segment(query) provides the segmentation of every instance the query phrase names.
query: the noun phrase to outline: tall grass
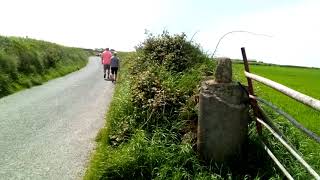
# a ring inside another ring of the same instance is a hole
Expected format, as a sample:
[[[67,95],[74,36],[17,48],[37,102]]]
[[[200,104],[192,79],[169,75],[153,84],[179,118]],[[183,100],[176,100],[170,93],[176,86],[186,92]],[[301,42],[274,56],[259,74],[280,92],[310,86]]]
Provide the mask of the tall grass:
[[[48,42],[26,38],[8,37],[0,36],[0,97],[2,97],[22,89],[37,85],[56,77],[61,76],[85,66],[89,54],[82,49],[67,47]]]

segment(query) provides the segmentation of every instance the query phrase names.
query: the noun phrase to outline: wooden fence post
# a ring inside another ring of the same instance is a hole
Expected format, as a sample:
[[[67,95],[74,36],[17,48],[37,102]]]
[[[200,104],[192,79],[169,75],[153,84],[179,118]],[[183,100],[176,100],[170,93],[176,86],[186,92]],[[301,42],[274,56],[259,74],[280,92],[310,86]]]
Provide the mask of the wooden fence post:
[[[254,99],[250,99],[251,104],[254,112],[254,115],[257,117],[262,118],[261,112],[260,111],[256,100]],[[245,70],[246,72],[250,72],[249,67],[249,66],[245,50],[244,46],[243,48],[242,46],[241,50],[243,58]],[[250,95],[254,95],[254,91],[252,81],[250,78],[247,78],[248,86],[248,90]],[[261,135],[262,133],[262,128],[261,124],[257,121],[256,122],[256,126],[258,134]]]

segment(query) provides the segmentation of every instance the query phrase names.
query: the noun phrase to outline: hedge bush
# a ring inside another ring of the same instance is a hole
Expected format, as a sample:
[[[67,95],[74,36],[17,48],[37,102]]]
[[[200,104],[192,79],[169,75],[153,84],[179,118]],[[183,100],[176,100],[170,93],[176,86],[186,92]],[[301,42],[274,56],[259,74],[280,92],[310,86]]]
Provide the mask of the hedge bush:
[[[131,80],[132,102],[139,117],[138,121],[144,125],[149,132],[158,127],[165,128],[178,121],[182,109],[191,109],[185,107],[194,105],[190,100],[194,94],[198,86],[201,79],[204,75],[212,73],[215,64],[201,51],[200,47],[187,40],[185,34],[179,34],[171,35],[165,30],[161,35],[155,36],[149,34],[144,42],[139,45],[137,49],[137,59],[133,61],[129,72],[131,75]]]

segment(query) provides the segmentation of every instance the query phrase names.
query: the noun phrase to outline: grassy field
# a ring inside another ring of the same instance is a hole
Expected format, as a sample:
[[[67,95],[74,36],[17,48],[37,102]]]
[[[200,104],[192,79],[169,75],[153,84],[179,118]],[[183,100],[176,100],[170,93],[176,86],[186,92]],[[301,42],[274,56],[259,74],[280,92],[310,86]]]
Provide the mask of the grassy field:
[[[320,99],[320,69],[308,68],[283,67],[278,66],[250,65],[250,71],[254,73],[262,76],[287,86],[298,91],[315,98]],[[306,106],[258,82],[254,82],[255,93],[259,96],[271,102],[291,115],[303,125],[317,134],[320,135],[320,112]],[[287,120],[270,111],[266,106],[264,108],[276,123],[281,130],[287,135],[293,145],[302,153],[305,160],[311,164],[318,173],[320,173],[320,145],[313,141],[291,125],[289,124]],[[302,179],[307,179],[311,178],[302,167],[295,162],[288,154],[286,150],[270,136],[270,134],[265,131],[264,133],[273,141],[271,145],[282,161],[293,173],[295,178]],[[246,80],[243,74],[243,64],[233,64],[234,78],[246,85]]]

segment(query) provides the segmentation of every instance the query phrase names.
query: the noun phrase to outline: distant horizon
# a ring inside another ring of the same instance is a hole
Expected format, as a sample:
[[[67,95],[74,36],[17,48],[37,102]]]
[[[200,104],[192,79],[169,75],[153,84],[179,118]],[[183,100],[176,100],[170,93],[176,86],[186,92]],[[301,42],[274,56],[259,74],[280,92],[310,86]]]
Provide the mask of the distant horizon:
[[[11,36],[1,35],[0,33],[0,36],[6,37],[23,38],[35,40],[48,42],[60,45],[67,47],[79,48],[84,49],[88,49],[92,50],[99,49],[103,49],[108,48],[113,49],[115,48],[109,47],[98,47],[92,48],[84,47],[70,46],[63,44],[51,41],[43,40],[44,39],[39,39],[27,36],[23,37],[24,36]],[[248,61],[255,62],[261,62],[266,65],[270,64],[273,65],[284,66],[300,68],[307,68],[320,69],[320,65],[319,67],[315,66],[304,66],[292,64],[284,64],[270,63],[266,61],[260,60],[261,59],[248,58]],[[221,57],[226,57],[232,59],[230,60],[240,61],[244,61],[241,59],[237,58],[233,58],[226,56],[221,56],[217,57],[213,57],[215,58],[213,59]],[[114,49],[117,51],[122,52],[134,52],[136,51],[133,47],[133,50],[120,50]],[[195,44],[199,44],[202,49],[201,44],[197,43]],[[207,55],[210,57],[210,56],[208,53]],[[240,46],[239,50],[241,48]]]
[[[134,47],[145,39],[145,29],[154,34],[160,34],[164,29],[173,34],[183,32],[195,42],[200,44],[204,52],[212,54],[219,39],[226,33],[232,31],[248,31],[254,33],[232,33],[223,38],[216,52],[216,56],[227,56],[233,59],[241,57],[240,47],[246,47],[248,58],[261,60],[268,63],[285,64],[310,67],[320,67],[320,58],[318,42],[320,42],[320,21],[316,21],[320,14],[320,0],[270,0],[266,1],[234,0],[219,1],[215,0],[138,0],[134,1],[126,0],[82,0],[78,1],[72,0],[48,0],[44,1],[32,0],[27,1],[21,0],[10,0],[1,3],[0,19],[1,23],[0,34],[11,36],[28,37],[73,47],[88,48],[111,47],[125,51],[133,51]],[[264,34],[269,36],[261,36],[256,34]]]

